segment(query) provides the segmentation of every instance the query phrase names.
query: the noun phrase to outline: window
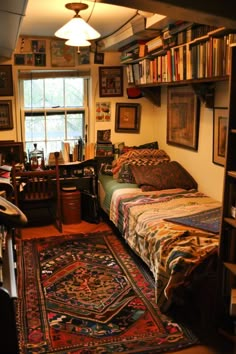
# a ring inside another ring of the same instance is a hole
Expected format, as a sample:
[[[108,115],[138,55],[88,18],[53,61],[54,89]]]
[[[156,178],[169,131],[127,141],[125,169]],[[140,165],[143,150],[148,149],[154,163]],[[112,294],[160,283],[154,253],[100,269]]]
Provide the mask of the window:
[[[23,79],[24,101],[24,116],[25,148],[27,153],[35,148],[33,144],[37,143],[37,148],[44,151],[45,158],[49,156],[49,152],[60,151],[62,147],[62,141],[70,142],[70,153],[73,153],[73,148],[80,138],[84,139],[85,129],[85,107],[87,102],[86,91],[87,79],[79,77],[56,77],[46,78],[38,77],[40,78]]]

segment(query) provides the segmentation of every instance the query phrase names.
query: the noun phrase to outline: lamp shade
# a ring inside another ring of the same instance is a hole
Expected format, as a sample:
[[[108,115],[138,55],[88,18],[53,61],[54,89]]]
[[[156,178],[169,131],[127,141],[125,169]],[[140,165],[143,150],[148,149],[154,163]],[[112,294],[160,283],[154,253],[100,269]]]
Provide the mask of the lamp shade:
[[[83,47],[90,46],[91,44],[90,42],[83,38],[78,37],[76,38],[74,37],[70,39],[65,42],[66,45],[70,46]]]
[[[76,37],[84,38],[86,40],[92,40],[100,37],[100,34],[87,23],[78,15],[76,15],[76,16],[58,30],[55,32],[55,36],[64,39],[72,39]]]

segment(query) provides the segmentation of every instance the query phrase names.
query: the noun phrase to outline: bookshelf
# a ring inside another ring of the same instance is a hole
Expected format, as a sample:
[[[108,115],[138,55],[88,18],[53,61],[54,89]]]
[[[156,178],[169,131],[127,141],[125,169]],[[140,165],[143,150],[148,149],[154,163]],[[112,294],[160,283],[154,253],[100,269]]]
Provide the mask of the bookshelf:
[[[236,292],[231,290],[236,289],[236,222],[234,208],[236,205],[236,162],[235,152],[236,148],[236,122],[235,118],[236,114],[236,106],[234,103],[236,92],[236,45],[232,45],[230,48],[231,63],[230,68],[229,91],[229,110],[228,127],[226,153],[225,171],[223,197],[222,218],[220,236],[219,256],[218,279],[218,287],[217,291],[218,297],[218,320],[219,332],[231,340],[236,343],[236,322],[235,299],[233,295]]]
[[[183,84],[191,84],[200,85],[197,89],[201,97],[203,95],[209,96],[209,90],[211,90],[211,83],[217,81],[228,80],[230,72],[230,47],[232,43],[236,42],[236,34],[231,30],[224,27],[219,28],[215,28],[211,26],[194,24],[187,22],[162,31],[157,37],[145,43],[146,49],[141,51],[146,54],[141,56],[136,53],[140,53],[138,49],[138,43],[135,48],[135,53],[132,54],[132,46],[130,49],[126,47],[126,53],[129,52],[129,58],[124,59],[124,53],[121,48],[121,64],[125,65],[128,79],[128,83],[139,87],[148,97],[151,92],[153,97],[161,91],[153,88],[157,86]],[[212,109],[213,98],[207,106]],[[156,104],[160,105],[160,98],[157,98]]]

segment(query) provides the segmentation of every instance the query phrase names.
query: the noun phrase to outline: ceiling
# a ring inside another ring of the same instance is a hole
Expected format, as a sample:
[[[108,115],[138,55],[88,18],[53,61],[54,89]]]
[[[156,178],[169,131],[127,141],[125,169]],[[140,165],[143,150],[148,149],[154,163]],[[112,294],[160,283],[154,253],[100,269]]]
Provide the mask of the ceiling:
[[[83,0],[82,2],[88,5],[88,9],[80,12],[81,17],[97,30],[101,34],[102,38],[109,36],[126,24],[128,27],[134,18],[150,18],[158,12],[166,15],[169,20],[173,13],[177,20],[183,19],[200,23],[214,24],[218,26],[226,26],[232,28],[236,28],[236,18],[231,7],[228,6],[228,0],[225,0],[223,11],[220,7],[221,2],[201,0],[194,2],[186,0],[106,0]],[[74,16],[74,12],[65,8],[66,0],[8,0],[4,2],[1,0],[0,9],[0,57],[5,57],[10,58],[16,46],[16,42],[19,35],[28,36],[41,36],[53,37],[56,30],[62,26]],[[153,33],[149,30],[148,34],[153,37]],[[109,49],[118,49],[114,46]],[[140,38],[143,36],[139,32]],[[134,5],[136,9],[132,8]]]
[[[0,4],[0,56],[6,57],[10,57],[16,46],[16,39],[19,35],[23,36],[38,37],[54,37],[54,33],[75,15],[74,11],[68,10],[65,6],[69,0],[8,0],[4,6]],[[83,0],[82,2],[88,5],[88,9],[81,11],[79,15],[101,34],[100,44],[103,38],[109,36],[126,24],[130,22],[138,17],[144,19],[153,15],[153,13],[140,11],[132,8],[123,7],[116,5],[106,4],[90,0]],[[11,18],[7,22],[3,19],[10,14]],[[109,49],[118,50],[114,46]],[[151,32],[150,36],[154,36]],[[13,23],[17,25],[12,26]],[[140,38],[142,39],[141,33]]]

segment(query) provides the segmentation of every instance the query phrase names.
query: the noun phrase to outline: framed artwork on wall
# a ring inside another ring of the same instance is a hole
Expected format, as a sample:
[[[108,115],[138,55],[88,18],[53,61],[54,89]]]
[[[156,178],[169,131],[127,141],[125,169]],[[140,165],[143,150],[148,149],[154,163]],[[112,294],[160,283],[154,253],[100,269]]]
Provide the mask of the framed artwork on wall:
[[[13,161],[17,163],[23,163],[24,161],[24,157],[23,142],[16,142],[9,140],[11,141],[0,141],[0,156],[1,164],[11,164]]]
[[[115,132],[130,133],[139,133],[140,127],[140,115],[141,113],[140,104],[132,103],[116,103],[115,127]]]
[[[121,66],[111,66],[105,67],[101,66],[100,68],[99,66],[99,93],[100,97],[114,97],[123,96],[123,67]]]
[[[65,45],[65,42],[61,40],[51,40],[51,65],[55,67],[75,66],[75,47]]]
[[[8,130],[13,129],[13,125],[12,108],[12,101],[10,100],[0,100],[0,130]]]
[[[199,99],[195,93],[190,85],[184,86],[178,86],[168,87],[167,102],[167,144],[173,145],[193,150],[198,150],[198,137],[199,123],[200,103]]]
[[[228,119],[228,108],[222,107],[216,107],[214,108],[213,123],[213,163],[224,166],[225,162],[226,144],[227,139]]]
[[[12,70],[12,65],[0,65],[0,96],[12,96],[13,94],[13,89]]]

